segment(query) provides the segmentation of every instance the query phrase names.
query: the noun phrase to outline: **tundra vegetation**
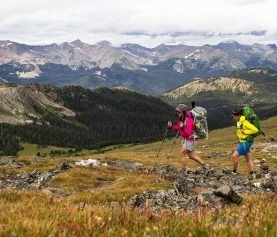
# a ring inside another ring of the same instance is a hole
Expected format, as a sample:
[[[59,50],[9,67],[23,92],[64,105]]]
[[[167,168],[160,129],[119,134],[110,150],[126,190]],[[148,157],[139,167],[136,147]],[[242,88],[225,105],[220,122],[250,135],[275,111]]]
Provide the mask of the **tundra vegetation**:
[[[147,173],[138,171],[128,172],[119,168],[107,166],[94,167],[73,165],[71,169],[65,172],[55,175],[48,184],[51,190],[58,189],[63,191],[60,196],[55,195],[48,189],[38,189],[33,191],[12,189],[2,189],[0,196],[0,236],[7,236],[145,236],[262,236],[277,236],[277,215],[276,195],[273,191],[259,195],[244,195],[242,203],[229,205],[221,209],[215,209],[208,207],[202,207],[193,212],[184,209],[176,211],[167,211],[156,213],[151,208],[142,210],[137,208],[129,208],[125,203],[133,196],[147,190],[171,189],[173,185],[170,181],[159,178],[159,174]],[[53,155],[36,156],[37,152],[48,155],[49,151],[45,152],[42,147],[32,146],[32,153],[28,154],[27,144],[23,144],[24,148],[15,159],[28,165],[19,168],[15,168],[9,165],[0,165],[0,174],[2,179],[8,174],[21,174],[37,170],[44,172],[55,168],[63,161],[75,162],[79,160],[94,159],[103,164],[108,160],[138,162],[148,167],[152,167],[155,162],[161,165],[169,164],[180,168],[179,157],[180,137],[174,145],[174,138],[166,138],[161,146],[163,134],[161,134],[161,141],[145,144],[112,146],[95,152],[83,150],[79,156],[57,156]],[[199,141],[197,149],[199,156],[213,167],[219,166],[232,168],[231,152],[237,145],[234,126],[226,128],[214,130],[209,133],[209,139]],[[252,150],[253,158],[259,160],[266,159],[270,167],[277,168],[277,151],[261,152],[264,147],[269,144],[269,139],[276,137],[277,131],[276,125],[277,117],[273,117],[261,122],[263,130],[267,137],[257,136]],[[242,174],[247,175],[248,171],[245,159],[241,157],[238,171]],[[216,158],[211,155],[220,152],[230,154],[228,158]],[[195,162],[188,160],[188,167],[193,168],[198,167]],[[168,153],[173,146],[172,153],[167,160]],[[160,146],[161,150],[157,157]]]

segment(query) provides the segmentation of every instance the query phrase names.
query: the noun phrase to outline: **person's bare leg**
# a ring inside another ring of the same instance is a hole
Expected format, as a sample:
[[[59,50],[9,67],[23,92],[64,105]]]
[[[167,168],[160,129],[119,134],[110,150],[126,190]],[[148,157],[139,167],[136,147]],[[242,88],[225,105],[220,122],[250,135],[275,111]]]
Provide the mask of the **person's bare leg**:
[[[253,161],[252,160],[252,156],[250,152],[246,154],[245,157],[247,162],[247,166],[248,166],[250,172],[252,172],[254,169]]]
[[[233,162],[233,169],[236,170],[237,170],[239,161],[239,159],[238,159],[240,155],[237,151],[235,151],[232,156]]]
[[[196,155],[194,150],[190,151],[188,151],[188,154],[189,158],[193,160],[201,165],[202,165],[206,164],[201,160],[201,158]]]
[[[186,160],[186,156],[187,152],[184,147],[181,147],[180,154],[181,168],[186,168],[186,162],[187,164]]]

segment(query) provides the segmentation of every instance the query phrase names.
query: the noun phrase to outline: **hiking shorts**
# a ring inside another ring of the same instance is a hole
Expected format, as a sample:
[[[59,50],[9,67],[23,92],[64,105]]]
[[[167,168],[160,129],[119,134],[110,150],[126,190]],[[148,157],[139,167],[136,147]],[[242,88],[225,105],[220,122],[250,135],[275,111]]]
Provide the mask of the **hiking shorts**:
[[[197,143],[197,140],[191,140],[193,141],[189,140],[184,140],[183,143],[182,147],[187,150],[190,151],[192,151],[195,147]]]
[[[239,143],[239,145],[237,149],[237,151],[241,156],[243,155],[247,155],[245,154],[250,153],[250,149],[253,143],[254,142],[248,142],[250,141],[246,142]]]

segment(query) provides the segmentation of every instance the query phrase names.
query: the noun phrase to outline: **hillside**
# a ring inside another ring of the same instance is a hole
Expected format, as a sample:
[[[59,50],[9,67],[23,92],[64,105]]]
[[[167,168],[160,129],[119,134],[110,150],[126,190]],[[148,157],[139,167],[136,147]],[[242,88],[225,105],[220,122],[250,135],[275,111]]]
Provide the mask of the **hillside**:
[[[61,101],[59,102],[57,98],[58,95],[56,94],[57,90],[53,87],[45,85],[40,87],[37,85],[31,84],[25,87],[14,84],[0,84],[0,109],[1,113],[0,118],[0,123],[18,124],[27,123],[33,122],[31,117],[38,118],[42,116],[36,109],[36,106],[40,106],[45,109],[50,108],[55,111],[61,115],[70,116],[68,117],[75,116],[75,113],[62,105]],[[45,93],[47,91],[50,93]]]
[[[248,69],[243,69],[232,72],[232,73],[228,76],[233,78],[239,77],[239,78],[248,80],[253,81],[259,83],[276,86],[277,80],[277,71],[271,69],[265,68],[252,68]]]
[[[277,186],[276,182],[277,168],[276,128],[277,116],[262,121],[262,125],[267,137],[256,137],[252,150],[255,171],[258,177],[250,180],[245,159],[240,159],[240,163],[237,176],[230,175],[232,167],[231,152],[237,145],[237,140],[234,133],[234,126],[223,129],[218,129],[210,132],[209,140],[200,140],[197,146],[197,154],[206,162],[212,165],[210,172],[206,175],[196,162],[188,159],[189,176],[178,178],[177,173],[180,166],[179,156],[180,138],[174,146],[172,137],[166,138],[158,158],[157,154],[162,141],[131,146],[127,145],[120,149],[109,150],[101,154],[93,154],[77,157],[64,156],[44,157],[29,156],[9,157],[2,157],[0,164],[1,184],[0,208],[5,215],[0,215],[0,222],[6,227],[0,229],[1,236],[17,235],[22,236],[99,236],[186,236],[190,232],[194,236],[260,236],[275,237],[277,233],[275,219]],[[171,157],[167,159],[168,154],[172,147]],[[266,159],[266,163],[261,163],[262,159]]]
[[[121,88],[109,89],[104,87],[93,90],[87,89],[80,86],[68,86],[63,88],[59,88],[42,84],[31,84],[25,87],[13,85],[2,85],[1,92],[2,99],[0,103],[1,112],[0,116],[2,136],[7,137],[14,136],[13,141],[10,145],[16,154],[19,148],[18,141],[23,141],[37,144],[41,146],[54,145],[62,147],[68,147],[92,149],[99,148],[107,145],[116,144],[144,142],[157,139],[164,131],[168,119],[175,115],[172,107],[158,98],[148,95]],[[4,147],[6,155],[9,149],[3,141],[0,147]]]
[[[161,95],[160,98],[169,103],[174,105],[182,102],[190,105],[193,100],[198,105],[205,107],[208,112],[208,124],[212,129],[220,127],[224,127],[232,124],[231,111],[236,108],[239,108],[245,105],[253,107],[256,113],[263,119],[277,115],[277,110],[276,106],[277,100],[277,80],[276,71],[260,68],[255,68],[251,69],[239,70],[225,77],[221,77],[202,79],[198,79],[184,85]]]

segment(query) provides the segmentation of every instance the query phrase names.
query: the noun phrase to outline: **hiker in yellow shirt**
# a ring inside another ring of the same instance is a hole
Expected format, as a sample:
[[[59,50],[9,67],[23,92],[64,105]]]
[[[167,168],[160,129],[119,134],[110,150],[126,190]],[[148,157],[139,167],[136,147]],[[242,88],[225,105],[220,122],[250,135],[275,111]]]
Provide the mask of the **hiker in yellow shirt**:
[[[232,174],[235,175],[237,174],[237,170],[239,161],[239,156],[245,156],[246,161],[250,172],[250,174],[253,178],[254,174],[254,167],[250,150],[254,140],[252,134],[254,134],[258,132],[258,128],[257,128],[247,120],[246,120],[245,116],[242,115],[242,109],[235,109],[232,113],[234,119],[237,123],[236,128],[236,134],[239,140],[239,145],[237,149],[233,154],[232,156],[233,162],[233,169]]]

